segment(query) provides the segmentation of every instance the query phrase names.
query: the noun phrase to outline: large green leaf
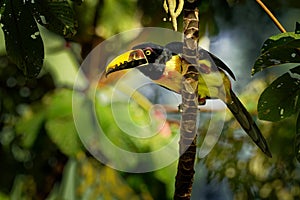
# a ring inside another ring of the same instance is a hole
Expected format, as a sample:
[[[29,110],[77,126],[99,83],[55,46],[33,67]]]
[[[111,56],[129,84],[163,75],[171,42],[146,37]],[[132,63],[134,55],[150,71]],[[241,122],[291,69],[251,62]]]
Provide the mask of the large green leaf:
[[[4,34],[5,38],[6,50],[8,55],[12,60],[23,72],[26,76],[30,77],[34,77],[38,75],[41,69],[43,64],[44,54],[44,49],[43,44],[38,27],[32,15],[31,16],[29,1],[19,1],[4,0],[4,6],[0,9],[4,9],[1,19],[2,27]]]
[[[51,31],[52,31],[67,38],[71,37],[76,34],[76,29],[77,25],[74,18],[74,14],[72,9],[67,1],[65,0],[50,1],[46,0],[40,0],[33,4],[33,12],[35,17],[39,24],[43,25],[45,27]]]
[[[267,87],[261,95],[258,102],[258,115],[260,119],[271,121],[277,121],[287,117],[295,113],[300,105],[299,97],[300,93],[300,78],[296,76],[296,74],[300,75],[300,66],[290,70],[294,74],[286,73],[281,76],[274,81],[273,81],[271,85]]]
[[[270,37],[269,39],[265,41],[261,50],[261,54],[257,59],[252,70],[252,75],[266,68],[277,65],[288,63],[300,63],[300,34],[297,34],[289,32],[290,33],[284,33]]]

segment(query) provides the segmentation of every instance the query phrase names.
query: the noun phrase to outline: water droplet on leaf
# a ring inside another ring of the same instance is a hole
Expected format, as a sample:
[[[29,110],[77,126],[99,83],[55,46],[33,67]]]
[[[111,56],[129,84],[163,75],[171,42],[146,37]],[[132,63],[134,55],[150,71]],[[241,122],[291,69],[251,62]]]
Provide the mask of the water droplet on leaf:
[[[283,115],[284,114],[284,110],[283,107],[280,111],[280,115]]]

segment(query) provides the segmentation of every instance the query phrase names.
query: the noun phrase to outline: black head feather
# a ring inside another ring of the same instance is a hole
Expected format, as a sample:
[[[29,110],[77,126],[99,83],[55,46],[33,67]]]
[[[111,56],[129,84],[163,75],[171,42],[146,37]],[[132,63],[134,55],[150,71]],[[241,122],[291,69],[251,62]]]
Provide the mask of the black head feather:
[[[159,79],[162,75],[164,71],[166,66],[166,62],[170,59],[172,55],[170,51],[166,48],[160,45],[155,44],[151,43],[144,43],[135,46],[131,49],[142,49],[147,59],[148,63],[148,64],[140,66],[138,68],[143,74],[153,80],[155,80]]]

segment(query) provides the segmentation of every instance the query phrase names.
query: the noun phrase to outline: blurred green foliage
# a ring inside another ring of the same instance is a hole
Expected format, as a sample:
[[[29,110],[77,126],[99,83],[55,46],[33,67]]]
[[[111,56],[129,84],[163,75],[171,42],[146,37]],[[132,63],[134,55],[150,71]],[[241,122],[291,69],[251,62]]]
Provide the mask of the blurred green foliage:
[[[240,133],[237,123],[233,118],[229,118],[225,125],[225,129],[214,148],[204,159],[200,160],[200,165],[205,165],[208,171],[207,178],[209,182],[220,181],[224,179],[228,180],[230,187],[234,192],[234,197],[238,199],[291,199],[295,199],[299,198],[300,193],[300,169],[294,153],[294,146],[295,132],[295,117],[291,117],[283,120],[277,123],[271,123],[264,121],[260,121],[259,126],[261,130],[269,140],[270,149],[274,157],[271,159],[267,158],[259,149],[253,147],[252,141],[244,133]],[[266,87],[262,80],[257,80],[247,87],[241,97],[242,102],[248,102],[250,96],[256,96],[256,101],[259,96],[259,91],[261,91]],[[247,107],[249,111],[254,114],[256,108]],[[203,132],[206,133],[204,128]]]
[[[103,165],[90,155],[79,139],[72,115],[72,92],[81,93],[89,98],[88,91],[73,90],[70,81],[75,79],[74,72],[88,53],[100,42],[117,33],[133,28],[148,26],[171,28],[171,23],[162,19],[168,17],[163,10],[161,0],[147,1],[142,0],[120,1],[99,0],[49,1],[26,1],[22,2],[4,0],[0,2],[0,20],[3,33],[0,38],[0,175],[0,199],[172,199],[176,170],[176,163],[157,171],[141,174],[133,174],[117,171]],[[259,106],[258,115],[267,110],[265,100],[279,100],[270,109],[274,112],[274,106],[284,107],[293,103],[297,106],[291,108],[281,121],[274,123],[260,121],[259,126],[268,140],[274,158],[268,159],[258,151],[248,137],[243,133],[235,120],[229,115],[226,120],[223,132],[213,149],[204,159],[200,158],[196,166],[198,170],[193,190],[193,199],[208,199],[209,194],[214,193],[214,199],[222,199],[225,192],[230,199],[300,199],[299,164],[295,158],[295,152],[299,159],[300,117],[293,115],[288,117],[289,113],[299,114],[299,84],[293,84],[294,93],[286,95],[285,91],[269,91],[275,85],[266,86],[274,75],[270,71],[276,68],[271,68],[264,77],[251,82],[247,87],[243,85],[243,91],[239,96],[253,115],[257,116],[256,105],[262,92],[266,87],[269,94],[261,96],[264,110]],[[212,42],[225,28],[237,31],[242,27],[264,27],[266,23],[272,24],[260,8],[249,1],[210,1],[204,0],[200,6],[200,35],[212,37]],[[115,124],[109,104],[96,104],[97,115],[103,119],[99,122],[111,140],[117,145],[130,151],[141,152],[153,151],[167,144],[178,132],[178,115],[167,122],[169,129],[146,142],[129,137]],[[299,52],[289,51],[299,49],[299,26],[295,33],[276,35],[275,28],[268,40],[268,48],[263,47],[262,51],[254,70],[259,71],[274,64],[273,59],[289,62],[299,57]],[[116,104],[119,110],[128,109],[134,122],[140,124],[147,124],[150,119],[147,111],[135,102],[127,103],[121,101]],[[296,1],[264,1],[276,14],[285,15],[289,10],[300,8],[300,3]],[[252,14],[261,17],[261,21],[250,21],[246,25],[241,17],[246,13],[239,12],[242,8],[253,9],[247,16],[251,19]],[[290,70],[283,80],[279,76],[278,82],[293,80],[299,81],[299,67]],[[201,127],[199,131],[199,147],[201,147],[208,123],[201,116]],[[96,92],[103,94],[110,93],[110,82]],[[266,39],[265,30],[255,36]],[[255,43],[256,38],[248,38],[247,44]],[[122,120],[130,125],[131,121],[124,115]],[[244,55],[248,57],[258,56],[259,52],[254,51],[252,55]],[[280,116],[281,109],[275,109],[275,116]],[[223,18],[227,24],[221,24]],[[256,43],[257,50],[261,43]],[[221,180],[226,180],[224,187]],[[55,32],[55,36],[47,31]],[[240,59],[235,57],[237,64]],[[182,23],[180,16],[178,24]],[[232,43],[231,48],[237,47]],[[3,45],[5,41],[6,52]]]

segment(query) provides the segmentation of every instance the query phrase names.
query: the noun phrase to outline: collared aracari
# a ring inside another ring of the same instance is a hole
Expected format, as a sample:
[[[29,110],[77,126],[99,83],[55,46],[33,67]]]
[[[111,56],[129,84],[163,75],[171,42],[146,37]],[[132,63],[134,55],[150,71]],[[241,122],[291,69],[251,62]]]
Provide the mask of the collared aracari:
[[[150,78],[154,82],[159,85],[177,93],[180,93],[181,89],[181,82],[184,75],[187,71],[187,64],[184,64],[182,55],[183,43],[179,42],[172,42],[163,47],[152,43],[146,43],[135,46],[129,51],[117,57],[109,63],[106,69],[106,76],[111,73],[118,71],[132,68],[136,68],[146,76]],[[198,80],[198,87],[199,105],[205,105],[205,99],[221,99],[233,114],[244,130],[252,139],[256,144],[267,156],[272,157],[272,156],[265,139],[249,113],[231,89],[231,83],[228,75],[235,80],[233,72],[218,58],[204,49],[199,48],[199,64],[197,68],[200,73]]]

